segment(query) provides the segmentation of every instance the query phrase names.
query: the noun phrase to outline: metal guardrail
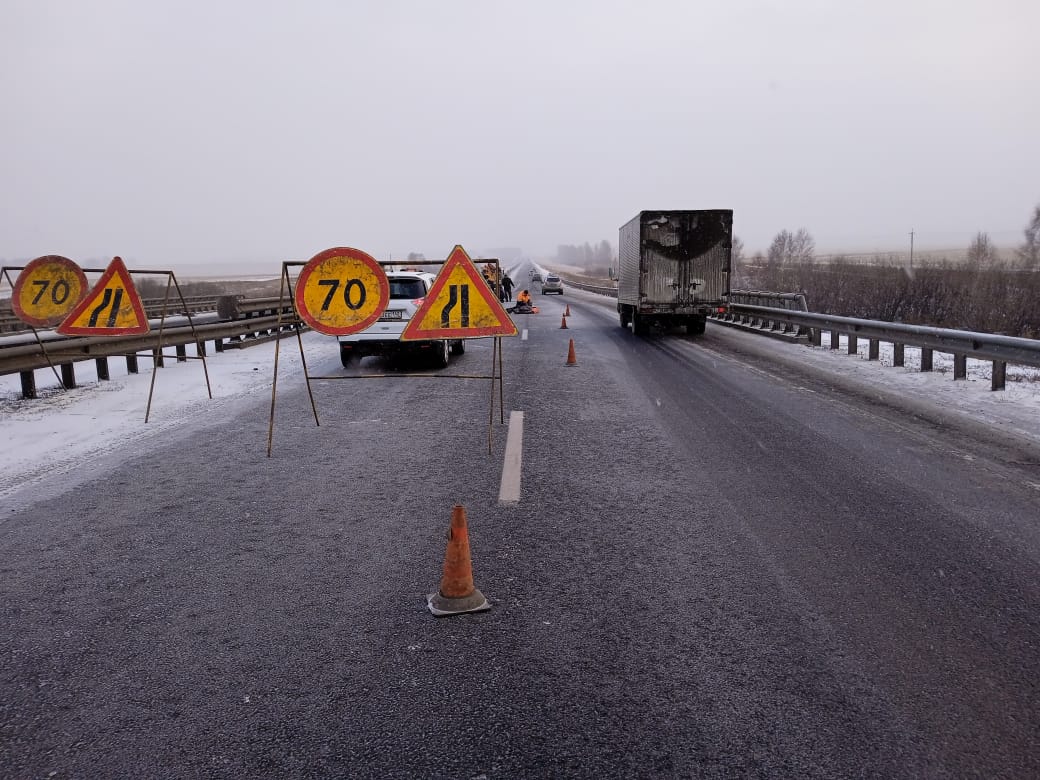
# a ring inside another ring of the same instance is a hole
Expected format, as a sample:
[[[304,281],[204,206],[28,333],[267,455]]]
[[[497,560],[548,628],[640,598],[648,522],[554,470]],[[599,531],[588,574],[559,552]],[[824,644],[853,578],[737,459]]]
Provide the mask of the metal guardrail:
[[[867,360],[879,361],[880,341],[893,344],[893,366],[905,366],[905,346],[921,349],[921,372],[933,371],[934,351],[952,355],[954,360],[953,378],[958,381],[967,377],[967,358],[992,361],[991,390],[1003,390],[1006,386],[1006,365],[1010,364],[1040,367],[1040,340],[984,333],[845,317],[809,312],[804,294],[749,290],[739,290],[730,292],[726,313],[712,316],[715,320],[743,325],[760,332],[778,333],[808,338],[814,346],[822,346],[824,331],[830,332],[829,345],[831,349],[840,349],[840,335],[846,335],[848,354],[859,354],[859,339],[868,339]],[[613,297],[617,296],[617,289],[578,282],[565,276],[568,283],[577,288]]]
[[[1040,368],[1040,340],[993,334],[871,320],[816,313],[799,310],[731,302],[726,313],[714,318],[762,329],[776,330],[802,328],[815,346],[822,346],[824,332],[830,332],[829,348],[840,349],[840,335],[847,336],[847,354],[858,354],[859,339],[868,339],[868,360],[879,360],[879,342],[893,343],[893,365],[905,365],[905,346],[921,349],[921,371],[932,371],[935,351],[953,355],[954,360],[953,379],[958,380],[967,378],[966,362],[968,358],[992,361],[991,390],[1005,389],[1007,363]]]
[[[789,293],[749,290],[740,290],[730,292],[728,307],[732,308],[738,305],[750,305],[804,312],[808,311],[805,295],[801,293]],[[760,328],[768,324],[768,332],[773,333],[778,331],[782,334],[790,334],[796,337],[803,337],[813,338],[813,333],[811,328],[778,321],[761,321],[757,323]],[[733,320],[724,316],[715,316],[714,319]]]
[[[58,369],[63,386],[68,390],[76,386],[74,363],[95,359],[99,379],[106,380],[110,377],[108,357],[126,357],[127,373],[138,373],[138,357],[142,352],[160,367],[164,365],[164,349],[173,348],[178,362],[188,360],[187,345],[195,344],[196,357],[205,357],[207,340],[213,342],[215,351],[221,352],[228,348],[242,348],[267,341],[296,326],[308,327],[297,320],[291,301],[278,298],[242,299],[236,296],[225,296],[219,300],[210,296],[211,310],[218,309],[219,313],[205,316],[203,322],[196,318],[187,325],[182,314],[169,314],[173,310],[184,312],[184,306],[169,307],[166,320],[160,323],[153,320],[151,330],[144,334],[120,336],[64,337],[52,331],[37,331],[32,336],[17,334],[0,339],[0,375],[21,374],[22,396],[28,399],[37,397],[34,371],[42,369]]]
[[[180,298],[172,294],[165,302],[163,298],[142,299],[142,305],[147,317],[151,319],[162,317],[165,303],[166,316],[174,316],[184,314],[192,314],[216,311],[220,297],[212,295],[184,296],[182,303]],[[23,332],[31,331],[31,326],[20,319],[14,312],[9,303],[0,307],[0,334]]]
[[[569,276],[564,274],[560,274],[556,272],[569,285],[579,289],[615,298],[617,297],[617,288],[613,286],[601,286],[593,285],[583,282],[577,281]]]

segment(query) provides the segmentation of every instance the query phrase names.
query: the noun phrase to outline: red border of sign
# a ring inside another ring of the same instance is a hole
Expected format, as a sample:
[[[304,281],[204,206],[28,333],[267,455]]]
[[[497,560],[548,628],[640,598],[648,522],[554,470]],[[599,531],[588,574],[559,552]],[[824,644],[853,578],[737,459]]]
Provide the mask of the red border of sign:
[[[98,281],[91,290],[57,328],[57,332],[63,335],[87,335],[108,336],[141,334],[149,332],[149,324],[140,298],[129,272],[121,258],[117,255],[112,260]],[[76,319],[94,302],[97,292],[103,289],[112,277],[118,275],[129,295],[129,303],[132,307],[139,324],[134,326],[114,328],[77,326],[70,324]]]
[[[400,339],[404,341],[455,338],[475,338],[493,336],[515,336],[518,332],[515,324],[509,316],[493,291],[478,271],[470,258],[461,245],[456,245],[438,274],[423,303],[415,313],[402,333]],[[473,282],[473,286],[499,320],[500,325],[483,327],[421,329],[421,323],[427,312],[434,307],[451,273],[457,265],[461,267]]]
[[[36,327],[49,327],[59,323],[65,319],[68,313],[47,319],[31,316],[22,309],[20,301],[21,290],[30,273],[36,270],[37,266],[51,264],[60,265],[65,267],[79,278],[81,293],[81,298],[87,294],[89,287],[86,276],[82,269],[72,260],[63,256],[55,255],[49,255],[36,258],[28,263],[20,273],[15,282],[12,292],[12,307],[14,312],[23,322]],[[80,302],[76,301],[73,306]]]
[[[379,319],[389,302],[390,294],[389,283],[382,267],[376,259],[362,250],[348,247],[337,247],[325,250],[312,257],[301,270],[293,296],[295,309],[299,317],[313,329],[324,334],[336,336],[354,334],[369,327]],[[306,306],[303,295],[307,280],[316,267],[331,257],[349,257],[366,265],[376,274],[379,281],[379,304],[371,315],[359,323],[341,328],[330,327],[313,316]]]

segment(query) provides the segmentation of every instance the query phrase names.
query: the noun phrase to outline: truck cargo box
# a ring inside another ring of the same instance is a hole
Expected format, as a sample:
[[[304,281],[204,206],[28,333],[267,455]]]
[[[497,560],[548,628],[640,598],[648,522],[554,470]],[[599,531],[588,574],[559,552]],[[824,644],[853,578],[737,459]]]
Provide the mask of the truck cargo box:
[[[702,333],[707,316],[725,304],[729,289],[732,236],[732,210],[674,210],[670,211],[643,211],[619,229],[618,311],[622,327],[632,324],[635,331],[640,334],[653,325],[665,327],[685,324],[689,333]]]

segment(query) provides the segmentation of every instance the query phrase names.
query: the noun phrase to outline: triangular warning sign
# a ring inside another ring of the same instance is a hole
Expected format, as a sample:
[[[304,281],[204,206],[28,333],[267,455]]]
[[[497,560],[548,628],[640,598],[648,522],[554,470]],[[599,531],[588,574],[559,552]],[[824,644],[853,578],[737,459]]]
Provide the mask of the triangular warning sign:
[[[403,341],[454,338],[472,338],[494,336],[517,336],[517,328],[466,252],[460,245],[456,245],[438,274],[423,303],[412,317],[399,339]]]
[[[141,300],[125,265],[119,256],[114,258],[96,284],[55,330],[62,335],[129,335],[148,333],[149,326]]]

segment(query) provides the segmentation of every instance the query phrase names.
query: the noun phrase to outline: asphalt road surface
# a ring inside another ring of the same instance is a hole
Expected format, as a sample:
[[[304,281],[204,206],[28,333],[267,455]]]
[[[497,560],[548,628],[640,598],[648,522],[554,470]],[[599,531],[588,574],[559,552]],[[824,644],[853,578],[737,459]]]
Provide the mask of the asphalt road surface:
[[[104,476],[29,507],[0,524],[0,775],[6,778],[413,777],[460,778],[745,777],[1036,777],[1040,775],[1040,511],[1034,466],[969,433],[938,426],[820,376],[771,360],[766,343],[711,323],[703,339],[660,333],[641,340],[619,327],[611,303],[577,295],[536,297],[542,313],[516,317],[528,336],[504,340],[504,410],[487,379],[407,376],[375,357],[343,370],[333,340],[308,360],[312,373],[347,378],[314,381],[318,427],[301,381],[280,389],[271,458],[266,457],[269,405],[138,454]],[[437,619],[426,610],[425,595],[438,587],[451,509],[466,506],[476,583],[493,604],[489,612]],[[524,411],[521,498],[517,504],[498,502],[508,415]],[[440,374],[487,375],[492,367],[492,341],[480,339]],[[578,365],[565,366],[571,338]]]

